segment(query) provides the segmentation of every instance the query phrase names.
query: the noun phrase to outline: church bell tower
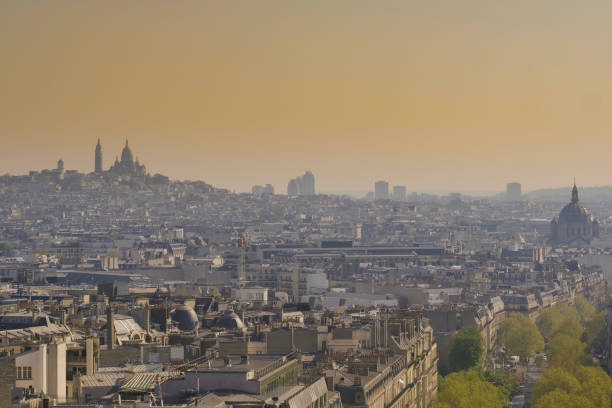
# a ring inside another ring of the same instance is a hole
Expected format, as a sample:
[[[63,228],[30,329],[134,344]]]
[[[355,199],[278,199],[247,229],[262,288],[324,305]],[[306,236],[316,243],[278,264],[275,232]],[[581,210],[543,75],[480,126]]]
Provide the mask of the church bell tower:
[[[101,173],[102,171],[102,149],[99,137],[98,140],[95,150],[95,173]]]

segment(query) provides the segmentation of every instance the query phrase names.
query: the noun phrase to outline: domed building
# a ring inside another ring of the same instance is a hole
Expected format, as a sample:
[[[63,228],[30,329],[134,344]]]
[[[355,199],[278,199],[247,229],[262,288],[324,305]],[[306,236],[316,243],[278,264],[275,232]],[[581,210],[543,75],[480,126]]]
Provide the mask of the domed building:
[[[181,305],[174,310],[171,314],[171,318],[174,323],[178,326],[179,330],[184,331],[196,331],[199,326],[199,320],[197,315],[193,308],[187,306]]]
[[[135,160],[132,152],[130,148],[127,139],[126,144],[122,151],[121,156],[121,162],[117,157],[114,163],[109,170],[112,175],[121,176],[142,177],[146,176],[146,167],[140,164],[137,159]]]
[[[592,238],[599,237],[599,222],[590,214],[586,208],[579,203],[578,190],[574,183],[571,198],[571,202],[564,206],[558,217],[554,218],[551,223],[551,232],[550,241],[554,244],[561,244],[581,246],[590,244]]]
[[[226,310],[224,314],[214,319],[211,326],[227,329],[233,329],[242,330],[242,331],[246,330],[246,326],[237,314],[232,310]]]

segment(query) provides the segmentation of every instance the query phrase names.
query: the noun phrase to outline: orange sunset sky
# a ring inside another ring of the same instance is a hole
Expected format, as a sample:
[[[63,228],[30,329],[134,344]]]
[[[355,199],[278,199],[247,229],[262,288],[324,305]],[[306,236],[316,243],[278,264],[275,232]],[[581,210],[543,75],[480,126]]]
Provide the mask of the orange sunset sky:
[[[0,173],[22,174],[31,169],[52,168],[61,156],[69,169],[92,171],[95,140],[102,138],[105,168],[118,156],[127,137],[137,157],[153,172],[180,179],[198,179],[237,191],[248,191],[253,184],[272,183],[279,192],[285,192],[288,179],[310,170],[316,175],[318,191],[369,190],[379,178],[407,186],[409,191],[501,191],[509,181],[521,181],[524,190],[570,185],[575,176],[580,185],[612,185],[612,1],[520,1],[407,1],[284,1],[7,1],[0,2],[0,139]]]

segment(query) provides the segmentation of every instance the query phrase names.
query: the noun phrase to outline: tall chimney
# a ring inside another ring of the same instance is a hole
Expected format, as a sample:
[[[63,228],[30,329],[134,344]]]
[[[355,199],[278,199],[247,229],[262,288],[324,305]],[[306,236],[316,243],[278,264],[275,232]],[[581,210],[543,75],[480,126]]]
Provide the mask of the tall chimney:
[[[96,363],[95,365],[96,357],[94,354],[94,341],[95,341],[93,337],[88,337],[86,340],[86,375],[93,375],[96,370]]]
[[[144,323],[146,332],[149,333],[150,331],[150,309],[148,303],[145,307],[144,314]]]
[[[169,311],[169,307],[168,305],[164,305],[164,323],[163,328],[165,333],[168,333],[169,329],[169,318],[170,320]]]
[[[114,349],[116,337],[115,333],[114,324],[114,318],[112,308],[110,304],[109,305],[107,311],[107,331],[108,329],[107,348],[110,349]]]

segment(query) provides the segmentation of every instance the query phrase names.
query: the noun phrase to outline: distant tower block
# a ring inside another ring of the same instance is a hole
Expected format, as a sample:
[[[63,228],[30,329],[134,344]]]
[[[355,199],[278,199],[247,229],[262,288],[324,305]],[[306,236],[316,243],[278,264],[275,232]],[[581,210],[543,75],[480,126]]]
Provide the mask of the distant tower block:
[[[102,171],[103,161],[102,149],[99,137],[98,140],[95,150],[95,170],[93,170],[97,173],[101,173],[103,170]]]
[[[393,194],[392,196],[393,200],[398,201],[405,201],[406,199],[406,187],[404,186],[394,186],[393,189]]]
[[[377,181],[375,184],[375,189],[374,196],[375,200],[388,200],[389,198],[389,183],[381,180],[382,181]]]
[[[519,201],[521,198],[522,193],[521,184],[519,183],[513,182],[515,183],[508,183],[506,187],[506,196],[507,200],[512,201]]]

